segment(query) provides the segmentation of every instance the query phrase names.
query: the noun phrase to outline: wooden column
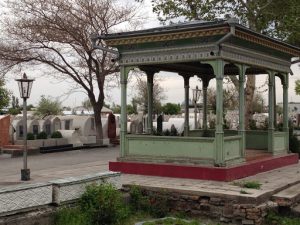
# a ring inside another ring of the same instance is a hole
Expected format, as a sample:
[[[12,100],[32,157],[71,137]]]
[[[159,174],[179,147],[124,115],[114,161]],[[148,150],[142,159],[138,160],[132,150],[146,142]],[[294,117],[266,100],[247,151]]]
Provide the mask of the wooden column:
[[[184,80],[185,97],[185,113],[184,130],[184,136],[188,136],[189,130],[189,82],[190,76],[183,76]]]
[[[269,102],[269,110],[268,129],[268,151],[273,153],[274,149],[274,111],[274,89],[275,77],[275,73],[272,71],[270,71],[269,74],[269,96],[268,94]]]
[[[224,67],[224,61],[220,59],[216,59],[218,60],[208,62],[213,68],[215,76],[216,76],[216,93],[216,121],[215,142],[215,165],[218,166],[225,166],[224,140],[223,121],[223,89]]]
[[[121,82],[121,116],[120,120],[121,120],[120,139],[120,157],[124,157],[126,152],[126,147],[125,142],[126,144],[127,125],[127,84],[128,74],[131,69],[131,68],[123,66],[121,66],[120,69],[120,73],[121,79],[120,84]]]
[[[239,128],[238,132],[239,134],[242,138],[240,149],[241,149],[240,155],[241,157],[245,157],[245,141],[246,143],[245,136],[245,89],[244,91],[245,79],[246,71],[247,67],[244,65],[238,65],[239,69]]]
[[[207,130],[207,92],[208,86],[210,79],[206,78],[207,79],[202,79],[202,83],[203,95],[203,130]]]
[[[147,83],[148,101],[148,121],[147,132],[148,134],[152,134],[153,132],[153,80],[155,72],[149,71],[145,71],[147,75]]]
[[[284,74],[286,75],[282,78],[283,94],[283,132],[285,132],[285,145],[288,153],[289,151],[289,125],[288,108],[288,97],[289,79],[289,74]]]

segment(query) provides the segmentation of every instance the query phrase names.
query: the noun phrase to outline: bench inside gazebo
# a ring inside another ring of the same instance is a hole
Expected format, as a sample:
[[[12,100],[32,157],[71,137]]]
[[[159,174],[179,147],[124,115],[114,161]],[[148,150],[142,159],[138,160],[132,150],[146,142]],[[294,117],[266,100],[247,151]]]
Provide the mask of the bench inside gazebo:
[[[121,133],[120,156],[116,162],[110,162],[109,169],[126,173],[215,180],[231,180],[248,176],[261,172],[296,163],[298,162],[298,155],[289,153],[288,114],[288,92],[291,58],[300,55],[300,49],[277,40],[255,32],[239,24],[237,20],[231,19],[226,21],[202,22],[191,22],[144,30],[104,35],[97,38],[105,41],[109,47],[117,48],[119,53],[118,61],[121,69]],[[183,86],[185,90],[185,119],[184,136],[171,137],[167,136],[153,136],[152,110],[153,102],[153,76],[160,71],[174,72],[183,77]],[[127,134],[127,85],[128,73],[132,70],[137,68],[147,74],[148,90],[148,127],[147,134],[139,135]],[[267,73],[269,80],[268,98],[269,104],[268,131],[245,131],[245,76],[254,76]],[[223,131],[223,92],[224,76],[238,76],[239,84],[239,118],[238,131]],[[202,80],[203,102],[203,130],[189,130],[189,109],[188,109],[190,78],[196,76]],[[204,137],[207,132],[207,89],[212,79],[216,79],[216,128],[208,137]],[[282,85],[283,93],[283,131],[275,131],[274,123],[275,97],[275,77],[279,77]]]

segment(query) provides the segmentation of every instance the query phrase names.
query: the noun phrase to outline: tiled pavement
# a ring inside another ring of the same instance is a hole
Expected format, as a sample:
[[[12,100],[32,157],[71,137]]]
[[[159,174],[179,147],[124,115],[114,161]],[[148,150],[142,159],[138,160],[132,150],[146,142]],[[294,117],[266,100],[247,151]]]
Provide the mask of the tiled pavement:
[[[257,190],[253,189],[244,189],[250,194],[241,194],[241,188],[232,182],[224,182],[184,179],[160,177],[135,175],[131,175],[125,174],[121,176],[122,184],[135,184],[150,187],[169,189],[175,191],[201,193],[208,195],[218,196],[224,196],[230,198],[244,198],[250,201],[255,201],[262,198],[267,198],[279,191],[289,186],[300,183],[300,164],[296,164],[242,179],[237,182],[248,181],[256,181],[262,184],[261,189]],[[56,179],[89,174],[100,172],[108,170],[108,162],[115,160],[118,154],[118,148],[110,148],[106,149],[53,153],[29,157],[29,166],[31,173],[32,180],[26,183],[32,183],[45,182]],[[25,183],[19,180],[19,167],[22,162],[21,158],[14,159],[0,158],[0,188],[12,185],[21,185]]]

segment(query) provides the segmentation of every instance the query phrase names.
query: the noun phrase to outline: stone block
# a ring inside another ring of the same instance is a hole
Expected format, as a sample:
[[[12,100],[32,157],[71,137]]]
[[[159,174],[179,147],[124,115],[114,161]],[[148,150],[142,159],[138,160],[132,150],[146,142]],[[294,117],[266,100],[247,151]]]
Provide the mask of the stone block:
[[[71,177],[66,179],[62,179],[51,181],[51,182],[53,186],[53,203],[58,205],[64,202],[73,201],[79,198],[83,194],[86,189],[86,186],[93,184],[110,183],[116,186],[116,188],[120,189],[121,187],[120,177],[120,173],[112,172],[106,172],[102,173],[99,173],[94,175],[90,175],[73,178]]]
[[[255,223],[255,221],[254,220],[244,219],[246,220],[242,220],[242,225],[254,225]]]
[[[52,201],[52,185],[48,183],[46,184],[32,184],[24,185],[17,187],[11,187],[4,189],[0,189],[0,214],[9,214],[17,212],[23,210],[29,209],[33,207],[40,207],[44,205],[50,204]]]

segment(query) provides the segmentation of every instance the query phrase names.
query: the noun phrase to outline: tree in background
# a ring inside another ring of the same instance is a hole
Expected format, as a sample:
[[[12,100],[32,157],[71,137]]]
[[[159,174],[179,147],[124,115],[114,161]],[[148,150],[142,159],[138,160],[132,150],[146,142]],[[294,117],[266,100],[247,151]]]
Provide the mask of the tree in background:
[[[296,95],[300,95],[300,80],[296,80],[295,83],[295,91]]]
[[[223,90],[223,106],[225,111],[228,110],[233,110],[238,108],[238,103],[239,105],[238,98],[238,93],[235,88],[231,87],[227,87],[229,88]],[[208,105],[212,108],[215,113],[216,110],[216,90],[213,88],[208,88],[207,96]]]
[[[148,99],[147,84],[147,80],[144,79],[140,76],[136,76],[136,85],[135,83],[136,93],[134,99],[135,104],[141,105],[144,106],[145,113],[147,113],[148,107]],[[161,112],[161,107],[162,107],[161,103],[166,97],[164,93],[164,89],[160,86],[159,81],[159,79],[155,78],[153,80],[153,112],[157,114]]]
[[[105,85],[110,81],[115,80],[115,75],[119,70],[118,63],[111,61],[115,56],[109,53],[95,49],[90,39],[91,34],[105,34],[117,31],[117,26],[123,25],[133,30],[140,21],[137,17],[137,6],[127,3],[123,5],[113,0],[23,0],[13,1],[5,0],[1,7],[5,8],[5,14],[1,14],[0,65],[0,72],[4,74],[23,65],[35,66],[36,69],[47,66],[45,73],[52,75],[57,78],[70,81],[74,84],[74,88],[80,88],[85,91],[89,99],[94,110],[97,142],[101,144],[103,136],[101,117],[101,110],[104,104],[105,95],[104,90]],[[95,44],[105,47],[105,43],[99,41]]]
[[[183,17],[184,20],[214,20],[223,16],[226,18],[232,16],[240,19],[241,23],[247,26],[251,29],[255,31],[270,35],[295,44],[299,44],[300,36],[300,9],[298,0],[225,0],[213,0],[209,1],[205,0],[152,0],[153,10],[158,16],[160,20],[164,22],[169,21],[175,18]],[[255,90],[256,76],[249,75],[247,78],[245,92],[246,101],[245,116],[245,124],[248,128],[248,123],[251,117]],[[237,77],[231,75],[230,77],[238,91],[238,82]]]
[[[61,103],[57,100],[52,100],[51,97],[49,97],[41,96],[41,98],[36,109],[35,114],[35,115],[39,116],[43,118],[50,115],[57,115],[61,114],[62,110],[62,108]]]
[[[181,109],[180,104],[170,103],[166,103],[166,104],[162,106],[162,112],[165,114],[172,115],[176,115],[180,113],[181,111]]]
[[[5,108],[9,106],[10,98],[10,92],[5,88],[5,84],[4,80],[0,78],[0,112]]]

